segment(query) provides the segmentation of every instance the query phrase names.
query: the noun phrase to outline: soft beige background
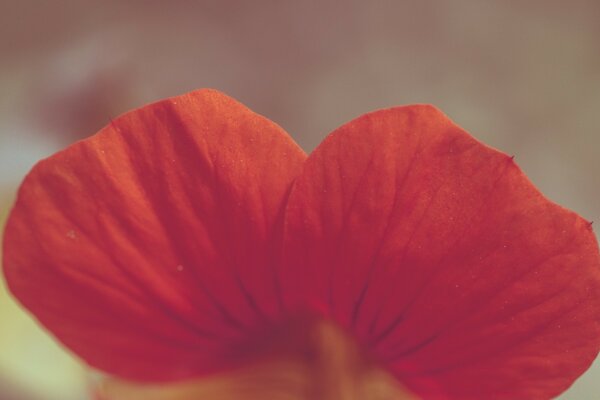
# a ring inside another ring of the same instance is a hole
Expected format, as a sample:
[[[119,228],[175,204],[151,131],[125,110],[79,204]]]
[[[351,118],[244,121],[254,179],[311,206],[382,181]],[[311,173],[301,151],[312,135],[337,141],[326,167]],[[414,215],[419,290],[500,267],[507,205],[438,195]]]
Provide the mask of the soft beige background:
[[[24,1],[0,0],[0,208],[5,212],[19,182],[34,161],[77,139],[93,133],[115,116],[141,104],[201,87],[219,88],[282,125],[307,150],[314,148],[327,132],[354,117],[377,108],[424,101],[435,104],[480,139],[511,154],[546,195],[592,220],[600,221],[600,40],[600,1],[506,1],[486,2],[474,0],[436,1],[316,1],[294,2],[262,1]],[[25,390],[40,399],[84,400],[84,376],[75,362],[58,356],[59,350],[2,294],[0,301],[0,397],[26,399]],[[596,364],[562,399],[600,399],[600,364]]]

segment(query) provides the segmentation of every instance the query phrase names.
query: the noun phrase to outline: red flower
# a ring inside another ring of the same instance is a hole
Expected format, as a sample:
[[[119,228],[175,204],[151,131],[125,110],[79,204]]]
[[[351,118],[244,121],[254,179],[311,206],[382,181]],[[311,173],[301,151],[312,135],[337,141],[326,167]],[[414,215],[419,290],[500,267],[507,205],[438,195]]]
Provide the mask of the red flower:
[[[367,114],[337,129],[308,157],[280,127],[216,91],[202,90],[153,104],[122,116],[98,133],[39,163],[26,178],[8,222],[4,242],[4,271],[11,290],[56,337],[91,365],[123,378],[146,381],[179,380],[228,369],[237,363],[240,346],[278,325],[303,314],[335,321],[414,393],[426,399],[547,399],[565,390],[591,364],[600,347],[600,262],[596,241],[588,221],[544,198],[508,156],[479,143],[430,105],[399,107]]]

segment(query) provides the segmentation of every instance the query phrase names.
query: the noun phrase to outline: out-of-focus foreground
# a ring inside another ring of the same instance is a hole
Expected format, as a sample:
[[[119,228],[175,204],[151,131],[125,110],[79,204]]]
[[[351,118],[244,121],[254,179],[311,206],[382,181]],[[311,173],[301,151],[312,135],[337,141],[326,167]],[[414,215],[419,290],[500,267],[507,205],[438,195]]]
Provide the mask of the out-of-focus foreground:
[[[482,141],[515,155],[519,164],[546,195],[591,220],[600,220],[600,156],[600,53],[598,49],[600,2],[592,1],[479,2],[474,0],[403,2],[369,2],[169,1],[85,1],[19,2],[0,0],[0,215],[5,216],[21,179],[35,161],[76,140],[90,135],[120,113],[158,99],[203,87],[217,88],[280,124],[307,150],[313,149],[328,132],[354,117],[373,109],[409,103],[434,103]],[[0,399],[86,400],[88,375],[78,363],[71,359],[16,306],[3,289],[0,293]],[[592,399],[600,390],[598,362],[561,399]]]

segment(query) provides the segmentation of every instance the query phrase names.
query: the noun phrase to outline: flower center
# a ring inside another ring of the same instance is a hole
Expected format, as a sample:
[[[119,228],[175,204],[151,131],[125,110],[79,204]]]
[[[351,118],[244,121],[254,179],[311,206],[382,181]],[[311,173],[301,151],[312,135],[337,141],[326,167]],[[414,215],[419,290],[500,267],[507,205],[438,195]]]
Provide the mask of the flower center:
[[[141,385],[115,380],[107,380],[99,387],[100,400],[195,400],[203,398],[219,400],[247,399],[324,400],[412,400],[417,398],[405,389],[388,373],[366,357],[354,340],[333,323],[326,321],[298,321],[277,329],[248,350],[251,361],[244,367],[237,370],[197,380],[165,385]]]

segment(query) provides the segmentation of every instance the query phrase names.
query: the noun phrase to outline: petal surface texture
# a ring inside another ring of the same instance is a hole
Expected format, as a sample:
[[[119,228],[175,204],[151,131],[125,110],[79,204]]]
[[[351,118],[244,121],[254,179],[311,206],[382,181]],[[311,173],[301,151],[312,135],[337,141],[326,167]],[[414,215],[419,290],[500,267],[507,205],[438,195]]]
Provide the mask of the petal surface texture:
[[[335,131],[310,155],[291,192],[286,211],[281,279],[286,307],[300,307],[309,304],[345,327],[410,390],[426,399],[548,399],[565,390],[594,361],[600,345],[600,270],[597,242],[588,222],[543,197],[514,163],[513,159],[476,141],[433,106],[412,106],[384,110],[362,116]]]
[[[58,338],[91,365],[124,378],[148,381],[182,379],[226,368],[233,346],[282,312],[274,272],[275,243],[280,243],[283,208],[293,179],[299,174],[306,155],[281,128],[222,94],[211,90],[202,90],[156,103],[123,115],[90,139],[81,141],[36,165],[24,182],[6,228],[4,244],[4,269],[10,289]]]

